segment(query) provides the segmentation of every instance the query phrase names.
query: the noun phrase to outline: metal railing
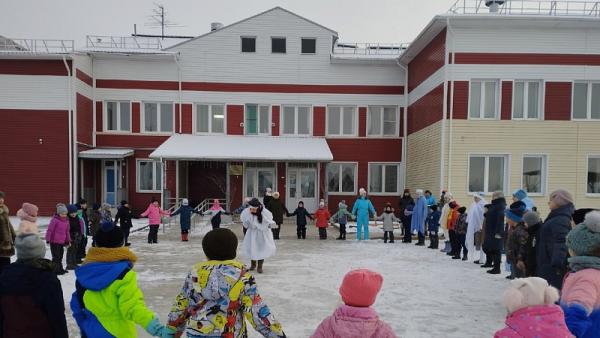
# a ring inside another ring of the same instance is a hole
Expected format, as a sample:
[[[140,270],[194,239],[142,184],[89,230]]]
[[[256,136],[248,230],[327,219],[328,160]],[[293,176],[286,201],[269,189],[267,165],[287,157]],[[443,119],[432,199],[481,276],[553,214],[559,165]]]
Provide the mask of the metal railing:
[[[498,11],[491,14],[508,15],[532,15],[557,16],[600,17],[600,1],[574,1],[526,0],[507,0],[498,6]],[[453,14],[490,14],[489,7],[486,6],[486,0],[457,0],[453,6],[449,9],[448,13]]]
[[[124,36],[112,36],[86,35],[86,48],[91,49],[113,49],[136,50],[151,50],[158,51],[162,50],[162,44],[160,38]]]
[[[72,53],[74,50],[74,40],[46,39],[14,39],[2,37],[0,35],[0,52],[19,53],[46,54],[53,54]]]
[[[333,49],[333,54],[352,55],[391,55],[396,56],[402,54],[408,47],[410,43],[349,43],[337,42]]]

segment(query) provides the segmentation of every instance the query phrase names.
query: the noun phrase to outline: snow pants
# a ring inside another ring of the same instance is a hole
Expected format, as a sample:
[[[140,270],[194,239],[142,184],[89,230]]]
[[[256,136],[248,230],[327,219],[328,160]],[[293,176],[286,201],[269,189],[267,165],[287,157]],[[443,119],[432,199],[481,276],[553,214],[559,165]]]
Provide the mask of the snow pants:
[[[297,225],[297,238],[300,239],[306,239],[306,225]]]
[[[71,238],[71,244],[69,248],[67,250],[67,269],[74,269],[77,265],[79,261],[79,246],[81,245],[82,235],[79,233],[72,233],[70,234]]]
[[[369,238],[369,228],[368,230],[369,223],[369,219],[368,214],[366,215],[359,215],[357,218],[357,240],[363,240],[361,239],[368,240]],[[364,232],[364,237],[360,235]]]
[[[2,272],[3,268],[11,263],[10,257],[0,257],[0,273]]]
[[[319,239],[324,240],[328,239],[327,238],[327,228],[323,227],[319,227],[318,229],[319,233]]]
[[[339,239],[346,239],[346,223],[342,224],[341,223],[339,224],[340,228],[339,227],[340,232]]]
[[[158,231],[160,226],[159,224],[151,225],[153,224],[149,225],[148,242],[149,244],[156,243],[157,243],[158,233]]]
[[[384,231],[384,243],[387,243],[389,237],[389,239],[390,243],[394,243],[394,235],[393,231]]]
[[[64,270],[62,263],[64,254],[64,246],[59,244],[50,244],[50,248],[51,252],[53,265],[55,274],[56,273],[62,273]]]

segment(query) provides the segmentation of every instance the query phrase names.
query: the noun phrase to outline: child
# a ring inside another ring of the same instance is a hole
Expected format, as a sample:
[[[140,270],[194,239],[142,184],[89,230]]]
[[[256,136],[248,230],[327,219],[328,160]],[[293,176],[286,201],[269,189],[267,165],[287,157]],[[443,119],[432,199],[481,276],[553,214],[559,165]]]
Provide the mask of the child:
[[[319,202],[319,209],[315,212],[314,216],[316,221],[316,226],[319,232],[319,240],[327,240],[327,228],[329,224],[329,220],[331,216],[323,201]]]
[[[567,237],[567,245],[571,256],[568,260],[570,271],[567,275],[564,282],[560,304],[564,311],[566,323],[569,329],[575,336],[585,338],[597,337],[600,332],[600,231],[600,211],[591,211],[586,214],[583,222],[570,231]]]
[[[539,233],[543,223],[538,213],[536,212],[528,212],[524,214],[523,220],[526,226],[528,234],[527,247],[528,251],[526,255],[526,260],[525,264],[527,277],[531,277],[536,276],[537,253],[536,255],[538,237],[539,239]]]
[[[62,264],[64,253],[64,248],[69,246],[71,241],[69,221],[67,217],[68,211],[66,206],[62,203],[57,205],[57,212],[51,220],[46,231],[45,240],[49,243],[52,256],[52,260],[54,267],[54,272],[58,275],[62,275],[68,272],[68,271],[64,269]]]
[[[258,293],[255,279],[246,269],[243,263],[235,260],[238,243],[236,235],[230,229],[216,229],[207,233],[202,241],[202,247],[208,261],[196,264],[186,278],[181,291],[176,297],[168,317],[168,328],[176,331],[176,337],[180,337],[185,332],[188,337],[247,337],[245,319],[249,322],[255,330],[265,337],[286,337],[280,323],[276,321],[270,310]]]
[[[112,218],[111,205],[107,203],[102,203],[101,207],[100,212],[102,216],[102,220],[112,221],[113,220]]]
[[[85,256],[87,247],[89,231],[89,221],[88,216],[87,201],[84,199],[80,199],[76,205],[78,209],[78,215],[83,221],[84,226],[84,230],[82,233],[82,240],[79,247],[78,258],[81,261]]]
[[[335,240],[346,240],[346,227],[348,220],[354,218],[353,214],[347,210],[347,206],[344,199],[338,205],[338,211],[332,216],[331,221],[332,223],[337,221],[340,227],[340,236]]]
[[[158,201],[153,198],[150,204],[146,210],[139,216],[144,217],[148,217],[149,221],[149,225],[148,242],[150,244],[156,244],[157,242],[158,231],[160,226],[161,220],[161,215],[169,216],[170,213],[161,209]]]
[[[445,220],[446,224],[446,229],[448,230],[450,243],[450,251],[446,254],[450,256],[455,256],[457,251],[460,252],[460,247],[457,248],[458,241],[455,230],[456,224],[460,215],[457,211],[459,207],[458,203],[455,201],[451,201],[448,205],[447,219]]]
[[[434,204],[430,206],[431,211],[427,219],[428,231],[429,231],[430,245],[428,248],[433,249],[438,249],[439,245],[439,232],[441,212],[438,210],[438,206]]]
[[[191,225],[191,218],[193,213],[201,214],[201,212],[189,206],[189,199],[183,198],[180,207],[169,216],[173,217],[177,215],[180,215],[181,241],[187,242],[190,238],[188,236]]]
[[[310,338],[348,337],[377,338],[395,338],[396,336],[389,325],[380,320],[375,310],[371,308],[383,283],[383,278],[379,273],[366,269],[356,269],[347,273],[344,278],[339,290],[344,305],[339,306],[332,315],[323,320]]]
[[[306,218],[313,220],[314,219],[310,214],[304,207],[303,201],[299,201],[298,206],[293,213],[286,215],[289,217],[296,216],[297,230],[297,239],[306,239],[306,226],[307,222]]]
[[[554,304],[559,299],[558,290],[548,285],[547,281],[538,277],[517,279],[511,282],[511,288],[504,293],[503,302],[508,311],[505,328],[496,332],[494,338],[512,338],[523,337],[532,338],[536,337],[561,338],[568,338],[573,337],[566,326],[563,312],[560,307]]]
[[[467,221],[466,207],[462,206],[457,209],[458,214],[458,218],[455,224],[455,228],[456,250],[452,259],[460,259],[460,252],[462,247],[463,255],[462,260],[465,261],[468,259],[468,250],[466,246],[466,235],[468,227]]]
[[[67,250],[67,270],[73,270],[82,262],[79,258],[79,248],[82,242],[82,235],[84,231],[85,227],[82,217],[81,219],[77,214],[78,210],[76,205],[72,204],[67,206],[68,214],[69,228],[71,241],[70,245]]]
[[[83,337],[137,337],[136,324],[144,328],[150,335],[158,337],[167,337],[172,331],[160,324],[155,314],[146,307],[141,290],[137,287],[136,274],[132,267],[138,258],[127,247],[123,247],[123,232],[111,221],[104,220],[99,231],[95,235],[97,245],[89,250],[83,265],[76,270],[76,290],[73,294],[70,303],[71,309]]]
[[[399,220],[394,214],[391,204],[387,203],[383,213],[378,217],[377,216],[376,220],[383,221],[384,239],[384,243],[387,243],[389,236],[390,243],[394,243],[393,222],[398,222]]]
[[[92,209],[89,215],[89,219],[90,225],[89,229],[90,233],[88,234],[92,236],[92,246],[96,245],[95,244],[95,239],[94,237],[97,231],[99,230],[101,221],[102,221],[102,215],[100,211],[100,205],[96,203],[94,203],[92,207]]]
[[[526,276],[526,272],[527,250],[528,252],[527,244],[529,236],[525,225],[523,222],[523,216],[526,211],[526,206],[524,202],[518,201],[511,204],[509,209],[505,211],[506,221],[510,229],[507,240],[506,251],[506,257],[511,267],[511,273],[506,279],[522,278]]]
[[[213,229],[220,228],[221,221],[221,215],[223,214],[227,214],[225,210],[222,208],[218,199],[214,199],[211,208],[204,213],[203,215],[210,215],[211,217],[210,221],[212,228]]]
[[[126,200],[122,200],[118,209],[114,222],[115,225],[119,225],[120,220],[120,226],[122,231],[124,235],[124,245],[129,246],[132,244],[128,242],[128,238],[130,234],[130,230],[132,227],[132,223],[133,213],[129,206],[128,202]]]

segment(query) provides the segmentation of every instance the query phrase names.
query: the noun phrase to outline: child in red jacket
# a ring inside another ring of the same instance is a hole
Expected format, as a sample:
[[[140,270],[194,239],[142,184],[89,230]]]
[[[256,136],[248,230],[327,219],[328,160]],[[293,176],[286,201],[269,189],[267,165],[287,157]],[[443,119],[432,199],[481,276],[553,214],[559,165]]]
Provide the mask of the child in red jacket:
[[[317,210],[314,215],[316,222],[316,226],[319,232],[319,237],[322,241],[327,239],[327,228],[329,224],[329,220],[331,216],[323,201],[321,201]]]

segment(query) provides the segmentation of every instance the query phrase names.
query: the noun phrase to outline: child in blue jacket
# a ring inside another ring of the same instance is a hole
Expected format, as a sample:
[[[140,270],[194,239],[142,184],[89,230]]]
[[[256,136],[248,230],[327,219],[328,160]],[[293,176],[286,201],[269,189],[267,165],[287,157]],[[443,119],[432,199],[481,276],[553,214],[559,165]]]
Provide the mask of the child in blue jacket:
[[[429,207],[431,211],[427,219],[427,223],[430,240],[430,246],[427,248],[434,249],[438,249],[439,241],[438,231],[439,231],[441,213],[438,209],[438,205],[434,204]]]
[[[190,206],[188,199],[184,198],[182,202],[180,207],[169,216],[173,217],[180,214],[181,239],[181,241],[188,242],[188,236],[191,225],[191,217],[193,213],[200,214],[202,213],[196,210]]]

